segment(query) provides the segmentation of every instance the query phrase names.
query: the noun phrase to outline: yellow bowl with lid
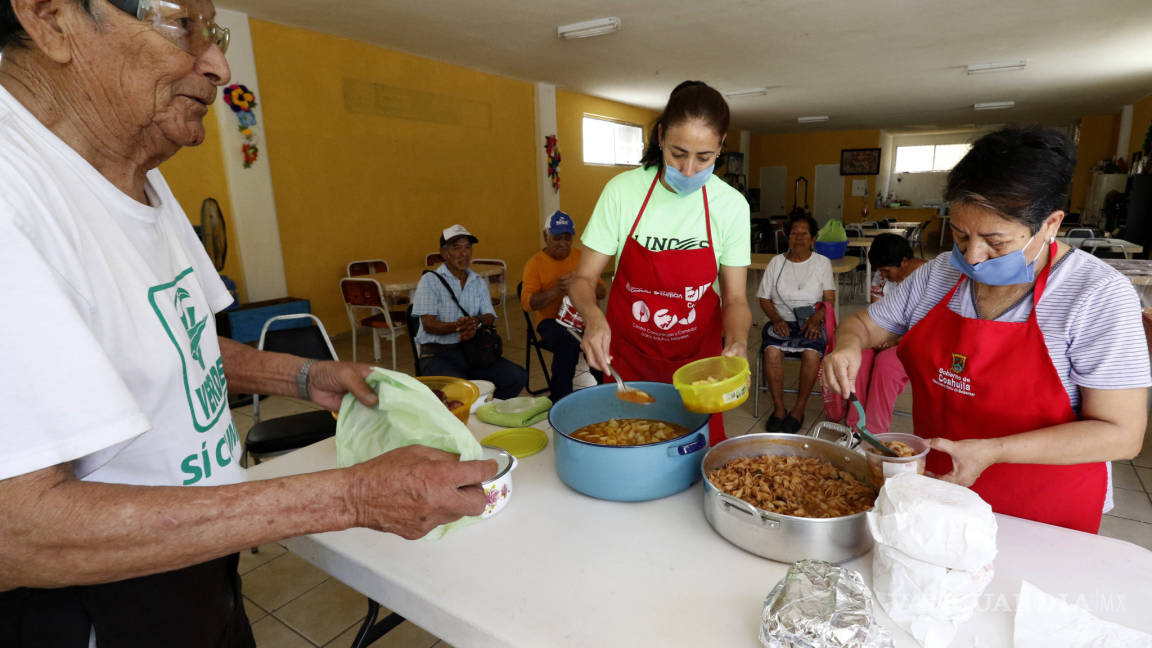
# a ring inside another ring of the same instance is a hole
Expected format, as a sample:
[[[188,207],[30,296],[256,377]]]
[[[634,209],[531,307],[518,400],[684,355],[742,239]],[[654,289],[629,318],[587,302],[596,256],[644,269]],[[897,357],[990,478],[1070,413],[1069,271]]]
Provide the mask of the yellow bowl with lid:
[[[460,378],[445,376],[420,376],[415,378],[428,386],[463,423],[467,424],[469,417],[471,406],[479,396],[479,390],[475,384],[470,381]]]
[[[743,357],[716,356],[697,360],[680,367],[673,375],[673,385],[678,391],[687,410],[699,413],[718,413],[730,410],[745,402],[748,396],[750,371],[747,359]]]

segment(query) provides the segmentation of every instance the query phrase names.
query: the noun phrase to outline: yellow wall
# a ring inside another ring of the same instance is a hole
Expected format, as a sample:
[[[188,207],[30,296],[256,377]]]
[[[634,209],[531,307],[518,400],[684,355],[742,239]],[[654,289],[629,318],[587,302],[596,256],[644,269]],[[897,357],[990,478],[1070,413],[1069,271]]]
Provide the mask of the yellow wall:
[[[310,31],[252,19],[250,23],[261,89],[268,150],[289,295],[311,299],[313,311],[335,332],[349,330],[338,283],[350,259],[384,258],[394,267],[422,266],[425,253],[437,250],[440,230],[455,223],[463,224],[480,239],[474,256],[506,259],[512,292],[526,260],[539,249],[532,84]],[[419,119],[352,112],[345,108],[345,79],[397,89],[429,104]],[[451,124],[452,111],[442,112],[440,122],[425,118],[443,106],[464,105],[468,115]]]
[[[193,224],[200,224],[200,205],[206,197],[214,197],[219,204],[227,226],[234,225],[235,219],[229,211],[231,204],[228,184],[224,168],[217,120],[214,111],[219,102],[210,106],[204,121],[206,134],[205,141],[200,146],[183,149],[159,167],[178,201]],[[227,227],[228,250],[223,273],[236,281],[240,302],[246,299],[238,245],[235,238],[235,227]]]
[[[1133,152],[1141,150],[1146,136],[1152,124],[1152,95],[1150,95],[1133,105],[1133,115],[1130,145],[1127,152],[1127,156],[1131,156]]]
[[[574,218],[578,234],[582,232],[595,206],[603,187],[612,177],[634,167],[620,166],[587,165],[583,164],[582,137],[582,118],[586,114],[637,124],[644,128],[646,146],[650,128],[659,115],[659,111],[646,109],[558,89],[556,95],[557,140],[562,157],[560,168],[560,208]]]
[[[1112,158],[1115,154],[1121,115],[1117,114],[1087,115],[1081,119],[1079,139],[1077,150],[1077,162],[1074,172],[1070,196],[1071,211],[1077,213],[1082,212],[1092,177],[1092,169],[1099,161]]]
[[[786,210],[790,211],[794,207],[793,194],[795,179],[803,175],[809,182],[807,200],[810,210],[813,204],[815,166],[819,164],[839,164],[842,149],[879,147],[880,133],[877,129],[854,131],[838,131],[803,134],[754,134],[751,139],[750,159],[747,170],[750,187],[759,187],[759,168],[763,166],[783,166],[787,167],[786,190]],[[870,206],[874,198],[876,176],[844,176],[843,221],[848,222],[860,221],[861,207],[867,202]],[[868,195],[864,197],[851,196],[851,180],[865,178],[868,184]],[[805,202],[801,195],[800,202]]]

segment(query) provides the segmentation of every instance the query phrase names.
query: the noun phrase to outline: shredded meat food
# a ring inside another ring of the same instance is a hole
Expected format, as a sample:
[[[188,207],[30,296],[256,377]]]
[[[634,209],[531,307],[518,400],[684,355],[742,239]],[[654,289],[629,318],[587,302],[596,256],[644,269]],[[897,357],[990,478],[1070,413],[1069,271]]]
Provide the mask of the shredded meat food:
[[[826,518],[850,515],[867,510],[873,506],[877,493],[872,487],[857,480],[853,475],[838,469],[829,462],[818,458],[770,455],[766,456],[737,458],[708,473],[708,479],[719,490],[748,502],[765,511],[801,517]]]

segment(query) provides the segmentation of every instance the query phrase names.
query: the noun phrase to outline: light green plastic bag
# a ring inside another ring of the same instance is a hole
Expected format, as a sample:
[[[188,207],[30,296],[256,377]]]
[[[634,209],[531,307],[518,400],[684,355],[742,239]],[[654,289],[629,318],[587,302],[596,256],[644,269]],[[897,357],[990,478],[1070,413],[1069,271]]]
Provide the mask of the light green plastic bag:
[[[841,220],[837,219],[830,219],[819,231],[816,240],[820,242],[843,242],[847,241],[847,237],[845,228]]]
[[[460,455],[462,461],[482,459],[483,450],[468,428],[422,383],[406,374],[375,367],[365,381],[378,393],[379,405],[374,408],[363,405],[351,394],[346,394],[340,409],[336,433],[337,465],[347,467],[373,458],[388,451],[411,445],[422,445]],[[467,517],[435,528],[424,537],[438,539],[449,531],[477,521],[480,517]]]

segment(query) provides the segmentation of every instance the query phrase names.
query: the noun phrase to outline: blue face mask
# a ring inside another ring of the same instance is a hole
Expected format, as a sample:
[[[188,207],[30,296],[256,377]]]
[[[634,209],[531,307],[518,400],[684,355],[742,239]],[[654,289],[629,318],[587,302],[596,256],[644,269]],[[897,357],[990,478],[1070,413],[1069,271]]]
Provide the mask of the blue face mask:
[[[952,266],[974,281],[988,285],[999,286],[1028,283],[1032,282],[1034,277],[1034,265],[1043,250],[1029,263],[1025,258],[1023,251],[1034,239],[1034,235],[1023,248],[1002,256],[988,259],[975,265],[970,264],[960,250],[955,244],[949,260]]]
[[[665,165],[664,180],[676,193],[683,196],[690,194],[703,187],[712,174],[715,165],[713,164],[691,176],[685,176],[677,169],[670,165]]]

